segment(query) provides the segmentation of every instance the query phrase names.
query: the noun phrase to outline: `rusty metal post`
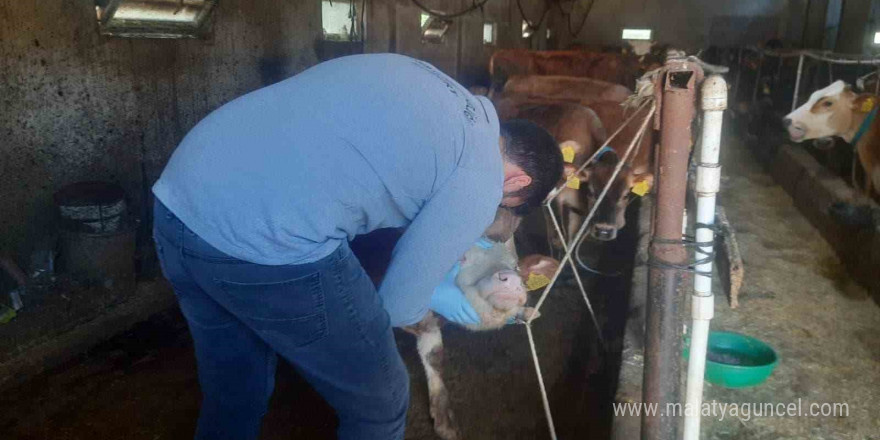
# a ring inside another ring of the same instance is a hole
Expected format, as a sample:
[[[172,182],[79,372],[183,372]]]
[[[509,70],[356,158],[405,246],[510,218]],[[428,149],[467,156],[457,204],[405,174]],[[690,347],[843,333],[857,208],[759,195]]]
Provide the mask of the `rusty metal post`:
[[[685,208],[689,151],[692,144],[691,125],[695,112],[695,87],[702,79],[702,70],[696,65],[679,58],[668,58],[666,63],[667,73],[660,77],[658,86],[662,87],[660,147],[658,157],[658,186],[655,208],[655,224],[650,253],[651,263],[647,304],[645,360],[643,388],[643,402],[648,405],[657,404],[657,413],[653,416],[642,415],[642,440],[678,440],[681,414],[669,414],[675,408],[681,408],[681,349],[682,319],[680,307],[685,287],[685,273],[671,266],[685,264],[687,255],[681,242],[682,236],[683,214]]]

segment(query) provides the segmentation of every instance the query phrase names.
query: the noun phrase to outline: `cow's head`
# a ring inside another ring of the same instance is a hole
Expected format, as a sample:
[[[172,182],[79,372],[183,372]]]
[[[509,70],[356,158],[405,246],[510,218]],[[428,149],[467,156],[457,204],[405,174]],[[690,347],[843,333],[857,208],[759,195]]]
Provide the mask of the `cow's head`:
[[[653,182],[653,175],[649,173],[636,173],[629,164],[625,164],[611,184],[606,195],[599,204],[594,215],[590,229],[590,235],[597,240],[608,241],[615,239],[618,231],[625,226],[625,216],[626,208],[636,195],[633,190],[637,185],[650,187]],[[587,182],[582,187],[590,209],[594,206],[605,185],[610,181],[615,169],[620,162],[620,158],[615,151],[610,150],[600,156],[586,168],[580,178]]]
[[[853,128],[854,111],[859,110],[865,99],[870,99],[869,95],[861,97],[854,93],[845,82],[838,80],[830,85],[813,93],[805,104],[785,116],[783,124],[787,130],[792,141],[798,142],[813,139],[828,138],[834,136],[840,136],[848,140],[854,135]]]

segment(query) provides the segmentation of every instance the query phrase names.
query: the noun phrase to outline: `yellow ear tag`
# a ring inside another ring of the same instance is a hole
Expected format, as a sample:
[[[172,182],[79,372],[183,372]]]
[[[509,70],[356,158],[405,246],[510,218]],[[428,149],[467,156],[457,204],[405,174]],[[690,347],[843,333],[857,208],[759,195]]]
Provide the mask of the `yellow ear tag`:
[[[861,112],[869,112],[874,109],[875,101],[874,99],[875,98],[871,97],[864,100],[860,108]]]
[[[528,291],[536,290],[549,284],[551,280],[542,274],[530,273],[527,280],[526,284]]]
[[[575,151],[573,147],[571,146],[567,146],[563,148],[562,147],[561,153],[562,151],[564,161],[567,163],[573,163],[575,156]]]
[[[645,179],[635,184],[632,189],[631,192],[635,194],[640,197],[645,195],[649,191],[650,187],[649,183]]]
[[[566,187],[577,190],[581,187],[580,186],[581,182],[579,178],[575,176],[570,176],[566,183]]]

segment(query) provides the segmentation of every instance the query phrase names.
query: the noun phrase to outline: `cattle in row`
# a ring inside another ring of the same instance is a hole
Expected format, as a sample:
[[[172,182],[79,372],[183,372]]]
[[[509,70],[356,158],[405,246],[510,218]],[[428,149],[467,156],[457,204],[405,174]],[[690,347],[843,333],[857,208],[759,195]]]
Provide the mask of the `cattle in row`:
[[[631,55],[618,52],[601,52],[577,50],[555,51],[536,51],[525,49],[503,49],[495,52],[490,59],[489,70],[493,80],[493,84],[502,84],[514,75],[553,75],[592,78],[625,85],[633,85],[640,72],[638,58]]]
[[[784,117],[783,123],[792,141],[799,142],[806,140],[839,137],[853,145],[865,176],[864,183],[864,193],[868,198],[874,193],[880,193],[880,141],[880,122],[876,117],[880,103],[880,97],[869,93],[857,94],[845,82],[838,80],[830,85],[811,94],[807,102]]]
[[[492,95],[492,99],[501,120],[513,118],[520,108],[531,105],[548,104],[563,102],[580,104],[586,106],[599,102],[623,102],[633,92],[624,86],[590,78],[582,78],[559,76],[547,76],[526,75],[510,77],[501,92]]]

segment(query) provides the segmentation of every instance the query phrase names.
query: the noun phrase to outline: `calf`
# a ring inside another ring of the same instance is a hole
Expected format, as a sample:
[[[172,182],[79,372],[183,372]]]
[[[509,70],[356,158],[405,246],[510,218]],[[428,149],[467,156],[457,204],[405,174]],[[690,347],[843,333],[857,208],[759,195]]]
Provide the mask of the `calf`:
[[[523,279],[550,279],[558,268],[558,261],[539,255],[531,255],[517,260],[513,242],[513,235],[521,221],[521,217],[514,215],[509,209],[499,208],[494,221],[484,233],[485,238],[496,243],[490,250],[475,246],[466,252],[460,263],[460,269],[456,282],[469,302],[481,317],[480,324],[466,326],[469,330],[480,331],[500,328],[512,319],[527,320],[537,313],[533,309],[525,306],[527,289],[523,286]],[[430,311],[419,323],[402,329],[416,336],[418,352],[426,373],[430,400],[430,411],[436,434],[444,440],[461,439],[450,404],[449,394],[442,377],[443,357],[443,345],[441,329],[446,320]],[[393,245],[402,233],[398,230],[382,230],[371,233],[371,237],[361,237],[352,242],[352,248],[377,286],[381,283],[382,275],[390,259]],[[534,287],[541,285],[530,283]]]
[[[612,183],[608,191],[596,210],[590,230],[590,235],[597,240],[608,241],[615,239],[619,230],[625,226],[625,213],[627,207],[636,196],[644,195],[653,185],[653,153],[654,137],[650,122],[640,142]],[[641,123],[648,112],[647,108],[639,111],[632,121],[624,127],[609,145],[610,149],[601,155],[587,167],[579,178],[586,182],[584,193],[590,207],[594,205],[604,187],[611,181],[614,169],[618,166],[629,146],[638,133]],[[604,102],[590,106],[610,134],[614,133],[617,129],[632,113],[619,104]]]
[[[513,234],[522,219],[506,209],[499,208],[495,220],[484,235],[495,242],[493,248],[485,249],[476,245],[467,251],[460,263],[460,269],[456,282],[481,318],[481,323],[465,326],[472,331],[499,329],[513,319],[528,320],[537,313],[534,309],[524,306],[526,299],[526,290],[522,281],[531,277],[545,277],[548,281],[560,266],[556,260],[534,254],[520,259],[518,265],[513,244]],[[416,336],[418,351],[426,373],[430,400],[430,413],[433,420],[435,433],[444,440],[457,440],[461,438],[450,404],[448,391],[442,379],[443,347],[441,328],[444,323],[443,318],[430,311],[425,318],[417,324],[403,329]]]
[[[872,94],[857,94],[843,81],[838,80],[830,85],[814,92],[806,103],[784,117],[783,123],[792,141],[799,142],[806,140],[834,137],[840,137],[855,147],[857,155],[865,174],[864,193],[868,198],[880,188],[880,123],[875,116],[878,110],[879,98]]]

